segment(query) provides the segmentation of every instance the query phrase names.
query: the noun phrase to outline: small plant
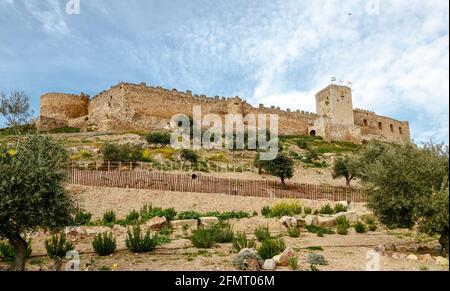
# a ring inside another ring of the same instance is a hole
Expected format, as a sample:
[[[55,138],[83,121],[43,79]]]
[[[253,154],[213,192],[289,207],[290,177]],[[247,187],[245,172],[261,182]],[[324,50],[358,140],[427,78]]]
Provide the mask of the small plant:
[[[304,214],[308,215],[311,214],[312,214],[312,208],[308,207],[304,207]]]
[[[111,232],[109,233],[101,233],[96,235],[93,240],[92,244],[95,251],[98,255],[103,256],[107,256],[113,253],[116,249],[116,240],[113,236]]]
[[[156,247],[157,243],[157,241],[155,237],[151,237],[150,235],[150,231],[147,231],[144,237],[142,237],[141,233],[141,229],[139,225],[135,225],[134,227],[133,225],[133,231],[132,233],[130,229],[128,229],[126,241],[126,246],[128,250],[134,253],[143,253],[151,251]]]
[[[258,216],[258,212],[255,210],[254,212],[253,210],[252,216]]]
[[[255,240],[252,239],[252,240],[247,239],[247,237],[245,233],[237,233],[233,239],[233,251],[234,249],[237,253],[238,252],[242,249],[247,248],[254,248],[256,247],[256,243]]]
[[[348,230],[350,226],[350,224],[348,220],[345,216],[341,216],[337,218],[336,217],[337,229],[337,233],[341,235],[346,235],[348,234]]]
[[[367,230],[365,225],[361,222],[357,222],[354,226],[355,231],[358,233],[365,233]]]
[[[186,211],[178,213],[177,218],[182,220],[189,219],[199,219],[201,216],[201,214],[195,211]]]
[[[66,241],[66,236],[64,232],[62,232],[58,238],[58,234],[53,234],[50,240],[45,240],[45,246],[47,253],[50,258],[53,258],[58,257],[63,258],[65,257],[67,252],[73,250],[75,246],[71,243]]]
[[[377,230],[377,228],[378,228],[376,224],[368,224],[368,227],[369,231],[373,232]]]
[[[152,145],[165,146],[170,144],[171,135],[169,133],[159,132],[151,132],[153,133],[149,133],[146,137],[147,142]]]
[[[194,247],[199,248],[211,248],[215,246],[216,244],[216,230],[212,228],[198,228],[192,232],[191,238],[190,238]]]
[[[315,215],[319,215],[320,213],[318,209],[315,209],[313,213]]]
[[[321,232],[323,234],[333,234],[335,233],[332,229],[324,227],[320,227],[315,225],[309,225],[305,228],[309,231],[307,232],[314,233]]]
[[[309,265],[311,266],[307,269],[305,270],[307,271],[311,271],[315,272],[320,271],[316,266],[312,265]]]
[[[196,152],[192,150],[188,149],[182,149],[180,155],[181,159],[186,162],[187,161],[191,162],[192,164],[196,164],[198,161],[198,156]]]
[[[288,229],[288,233],[289,237],[296,238],[300,237],[300,231],[298,227],[294,226],[289,226]]]
[[[290,257],[288,260],[288,265],[290,268],[290,269],[295,271],[298,270],[298,258],[296,257]]]
[[[272,217],[277,217],[279,218],[283,216],[292,216],[296,215],[301,214],[302,210],[302,208],[300,204],[296,203],[286,203],[282,202],[277,204],[271,208],[270,215]]]
[[[334,209],[329,205],[331,204],[325,204],[327,205],[323,205],[319,210],[319,213],[322,214],[326,214],[330,215],[335,213]]]
[[[255,229],[255,235],[258,241],[262,242],[271,238],[271,235],[268,226],[260,226]]]
[[[264,259],[270,259],[284,251],[286,249],[286,245],[282,239],[267,239],[262,242],[258,249],[258,253],[261,258]]]
[[[231,225],[227,223],[219,223],[212,228],[215,232],[215,241],[218,243],[230,243],[233,241],[234,235]]]
[[[324,237],[324,233],[322,229],[321,229],[317,231],[316,234],[318,237]]]
[[[310,263],[312,265],[327,265],[327,262],[323,255],[313,253],[309,253],[307,259],[309,264]]]
[[[364,216],[363,221],[368,225],[372,224],[376,224],[376,222],[375,217],[371,215],[366,215],[368,216]]]
[[[271,210],[269,206],[264,206],[261,210],[261,212],[262,216],[266,217],[270,217],[271,215]]]
[[[228,212],[224,212],[220,213],[215,217],[218,217],[220,221],[221,220],[238,219],[248,218],[251,217],[250,213],[242,211],[230,211]],[[214,216],[213,214],[212,216]]]
[[[75,215],[73,222],[74,225],[79,226],[86,225],[90,223],[92,216],[92,214],[83,210],[79,210]]]
[[[335,213],[347,212],[347,207],[340,203],[339,203],[335,205],[334,210]]]
[[[153,208],[151,204],[144,204],[140,209],[139,214],[141,218],[145,220],[149,219],[152,212]]]
[[[114,211],[113,210],[109,210],[103,214],[103,221],[105,224],[109,224],[117,222],[116,221],[116,215]]]
[[[171,226],[167,227],[165,227],[167,226],[163,227],[159,230],[159,234],[162,235],[168,236],[169,235],[173,232],[173,228]]]
[[[259,265],[263,265],[264,261],[258,254],[255,250],[249,249],[248,250],[242,251],[237,255],[235,257],[233,260],[233,265],[236,269],[241,270],[247,270],[248,267],[247,262],[250,260],[255,260],[257,261]]]
[[[139,219],[139,213],[135,210],[133,210],[127,215],[126,220],[127,221],[133,223],[138,221]]]
[[[165,244],[170,243],[171,240],[170,240],[169,236],[165,234],[161,234],[161,232],[159,233],[155,236],[157,243],[158,244]]]

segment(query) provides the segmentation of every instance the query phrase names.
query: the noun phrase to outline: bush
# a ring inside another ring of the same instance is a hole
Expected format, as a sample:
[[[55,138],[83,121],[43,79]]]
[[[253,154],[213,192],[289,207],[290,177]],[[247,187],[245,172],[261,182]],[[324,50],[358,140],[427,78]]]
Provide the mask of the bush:
[[[311,214],[312,214],[312,208],[308,207],[304,207],[304,214],[308,215]]]
[[[333,234],[335,233],[332,229],[324,227],[320,227],[315,225],[309,225],[305,227],[309,230],[307,231],[311,233],[316,233],[321,232],[323,236],[323,234]]]
[[[198,228],[192,232],[191,238],[190,238],[195,248],[213,248],[216,244],[216,230],[211,228]]]
[[[271,238],[271,235],[268,226],[260,226],[255,229],[255,235],[258,241],[262,242]]]
[[[138,221],[139,219],[139,213],[135,210],[133,210],[127,215],[126,220],[127,221],[131,223],[134,223]]]
[[[104,143],[100,150],[103,157],[103,160],[108,161],[116,161],[129,162],[138,161],[142,160],[143,155],[143,151],[142,147],[138,145],[126,144],[121,145],[113,143]]]
[[[262,242],[258,249],[258,253],[261,258],[265,260],[266,259],[270,259],[284,251],[286,249],[286,245],[282,239],[267,239]]]
[[[315,215],[319,215],[320,213],[318,209],[315,209],[313,213]]]
[[[230,243],[233,241],[234,237],[234,233],[233,233],[231,225],[227,223],[222,224],[221,222],[213,227],[213,229],[215,232],[215,241],[218,243]]]
[[[141,234],[141,229],[139,225],[135,225],[134,227],[133,225],[133,232],[131,232],[128,228],[126,241],[126,246],[128,250],[134,253],[143,253],[152,251],[157,245],[157,241],[155,237],[151,237],[150,235],[150,231],[148,230],[143,238]]]
[[[74,225],[79,226],[86,225],[90,223],[92,216],[92,214],[83,210],[79,210],[75,215],[73,222]]]
[[[350,226],[350,224],[346,217],[345,216],[341,216],[336,219],[337,226],[337,230],[336,228],[338,234],[342,235],[346,235],[348,234],[348,230]]]
[[[0,243],[0,260],[5,262],[12,263],[15,261],[16,254],[15,250],[8,241],[3,243]],[[32,253],[31,242],[31,240],[27,240],[27,249],[26,258],[30,258]]]
[[[290,269],[295,271],[298,270],[298,258],[296,257],[290,257],[288,260],[288,265],[290,268]]]
[[[266,217],[270,217],[271,215],[271,208],[268,206],[264,206],[261,210],[261,212],[262,216]]]
[[[300,237],[300,231],[298,227],[294,226],[295,227],[288,227],[288,233],[289,237],[296,238]]]
[[[103,214],[103,218],[102,220],[105,224],[109,224],[117,222],[116,221],[116,215],[114,211],[113,210],[109,210]]]
[[[144,216],[140,215],[143,220],[147,220],[154,217],[164,217],[169,221],[174,220],[177,214],[177,213],[174,208],[169,208],[165,209],[159,208],[151,208],[151,205],[149,211],[150,212],[145,213],[145,215]]]
[[[189,219],[199,219],[201,216],[201,214],[195,211],[186,211],[178,213],[177,218],[182,220]]]
[[[373,232],[377,230],[377,228],[378,228],[376,224],[369,224],[368,227],[369,231],[372,231]]]
[[[150,133],[146,136],[146,140],[149,144],[163,146],[169,145],[171,142],[171,136],[169,133],[159,132],[153,132],[151,133]]]
[[[248,248],[254,248],[256,247],[256,243],[255,240],[252,239],[252,240],[247,239],[247,237],[245,233],[237,233],[233,239],[233,250],[237,251],[238,253],[241,249]]]
[[[376,224],[376,221],[374,216],[370,215],[367,215],[363,217],[363,220],[367,225]]]
[[[343,225],[337,225],[337,226],[336,230],[339,235],[347,235],[348,233],[348,227],[346,227]]]
[[[63,258],[65,257],[67,252],[73,250],[75,246],[71,243],[66,241],[66,236],[64,232],[62,232],[60,236],[56,234],[52,234],[51,240],[45,240],[45,246],[47,253],[50,258],[53,258],[58,257]]]
[[[316,235],[319,237],[324,237],[324,231],[322,229],[318,229],[320,230],[317,230]]]
[[[362,223],[361,222],[357,222],[354,226],[355,231],[358,233],[364,233],[368,230],[366,230],[366,226]]]
[[[309,253],[307,259],[309,264],[310,263],[312,265],[327,265],[327,262],[323,255],[313,253]]]
[[[319,210],[319,213],[322,214],[326,214],[330,215],[335,213],[334,209],[329,205],[331,204],[325,204],[327,205],[323,205]]]
[[[347,212],[347,207],[342,204],[339,203],[335,205],[334,210],[335,213]]]
[[[308,142],[306,140],[302,139],[298,139],[297,141],[296,139],[296,143],[299,148],[304,150],[308,149]]]
[[[184,161],[188,161],[194,164],[196,164],[198,161],[198,156],[196,152],[192,150],[188,149],[182,149],[180,155],[181,159]]]
[[[277,217],[279,218],[283,216],[292,216],[296,215],[301,214],[302,210],[302,208],[300,204],[296,203],[286,203],[282,202],[277,204],[270,209],[270,216],[273,217]]]
[[[94,238],[92,244],[95,251],[98,255],[103,256],[107,256],[113,253],[116,249],[116,240],[113,236],[112,233],[104,233],[102,234],[97,234]]]

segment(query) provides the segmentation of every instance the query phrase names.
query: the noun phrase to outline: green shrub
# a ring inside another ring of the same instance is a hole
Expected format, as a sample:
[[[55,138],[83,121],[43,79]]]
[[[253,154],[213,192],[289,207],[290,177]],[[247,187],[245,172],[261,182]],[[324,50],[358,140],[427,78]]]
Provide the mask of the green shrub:
[[[331,204],[325,204],[327,205],[323,205],[319,210],[319,213],[322,214],[328,214],[330,215],[335,213],[334,209],[329,205]]]
[[[262,242],[271,238],[271,234],[269,230],[268,226],[260,226],[255,229],[255,235],[258,241]]]
[[[375,217],[371,215],[366,215],[368,216],[364,216],[363,220],[366,224],[370,225],[371,224],[376,224],[376,222]]]
[[[317,236],[320,237],[324,237],[324,231],[321,229],[319,229],[316,233]]]
[[[149,144],[163,146],[169,145],[171,142],[171,137],[170,133],[160,132],[151,132],[146,136],[146,140]]]
[[[190,219],[199,219],[201,216],[201,214],[195,211],[186,211],[178,213],[177,218],[181,220]]]
[[[366,230],[366,226],[361,222],[357,222],[354,226],[356,232],[359,233],[364,233],[368,230]]]
[[[318,209],[315,209],[313,213],[315,215],[319,215],[320,213]]]
[[[103,222],[107,224],[114,223],[116,222],[116,215],[114,211],[113,210],[109,210],[103,214]]]
[[[116,240],[113,236],[111,232],[109,233],[101,233],[96,235],[93,240],[92,244],[95,251],[98,255],[103,256],[107,256],[113,253],[116,249]]]
[[[155,237],[158,245],[161,244],[166,244],[171,242],[171,241],[168,235],[166,234],[162,234],[160,231]]]
[[[66,241],[66,236],[64,232],[62,232],[58,238],[58,234],[53,234],[50,240],[45,240],[45,246],[47,253],[50,258],[53,258],[58,257],[63,258],[65,257],[67,252],[73,250],[75,246],[71,243]]]
[[[2,242],[4,243],[0,243],[0,260],[5,262],[10,263],[14,262],[15,260],[16,255],[14,247],[8,242]],[[31,244],[31,240],[27,240],[27,250],[26,257],[30,259],[32,252]]]
[[[312,214],[312,208],[308,207],[304,207],[304,214],[308,215],[311,214]]]
[[[288,260],[288,265],[290,268],[290,269],[295,271],[298,270],[298,258],[296,257],[290,257]]]
[[[212,227],[215,232],[215,241],[218,243],[230,243],[233,241],[234,235],[231,225],[227,223],[220,223]]]
[[[327,265],[327,262],[323,255],[313,253],[309,253],[307,259],[309,264],[310,263],[312,265]]]
[[[295,141],[297,146],[301,149],[305,150],[308,149],[309,145],[308,147],[308,142],[306,140],[302,139],[299,139]]]
[[[127,215],[126,220],[127,221],[131,223],[134,223],[138,221],[139,219],[139,213],[135,210],[133,210]]]
[[[239,219],[247,218],[251,217],[251,214],[243,211],[228,211],[226,212],[221,212],[223,213],[215,212],[210,212],[206,215],[209,216],[214,216],[218,218],[220,220]],[[214,214],[216,215],[211,215]]]
[[[266,239],[268,240],[264,240],[258,248],[258,253],[261,258],[265,260],[266,259],[270,259],[284,251],[286,249],[286,245],[282,239]]]
[[[368,224],[368,227],[369,231],[373,231],[372,232],[376,231],[378,227],[377,226],[376,224]]]
[[[335,213],[347,212],[347,207],[342,204],[339,203],[335,205],[334,210]]]
[[[294,226],[295,227],[288,227],[288,233],[289,237],[296,238],[300,237],[300,231],[298,227]]]
[[[216,244],[216,230],[212,228],[198,228],[192,232],[191,238],[190,238],[194,247],[199,248],[213,248]]]
[[[339,235],[347,235],[348,233],[348,227],[347,227],[343,225],[337,225],[337,226],[336,230]]]
[[[128,250],[134,253],[143,253],[153,251],[157,245],[157,241],[156,238],[151,236],[149,229],[146,233],[142,238],[140,225],[135,225],[133,228],[133,233],[129,228],[127,232],[126,245]]]
[[[270,216],[273,217],[277,217],[279,218],[283,216],[292,216],[296,215],[301,214],[302,210],[301,206],[297,203],[286,203],[282,202],[277,204],[271,208],[270,212]]]
[[[335,233],[331,228],[321,227],[314,225],[310,225],[306,226],[306,227],[309,233],[316,233],[320,231],[323,234],[333,234]]]
[[[271,208],[268,206],[264,206],[261,210],[261,212],[262,216],[266,217],[270,217],[271,215]]]
[[[194,164],[196,164],[198,161],[198,156],[196,152],[192,150],[188,149],[182,149],[180,155],[181,159],[184,161],[188,161]]]
[[[62,127],[60,128],[56,128],[49,131],[49,133],[77,133],[81,131],[81,129],[80,128],[68,127]]]
[[[92,216],[92,214],[83,210],[79,210],[75,215],[73,222],[74,225],[79,226],[86,225],[90,223]]]
[[[177,213],[174,208],[169,208],[165,209],[159,208],[153,208],[152,210],[145,219],[146,220],[150,218],[157,217],[164,217],[169,221],[174,220],[177,214]]]
[[[138,161],[142,160],[143,155],[143,151],[142,147],[138,145],[126,144],[121,145],[107,142],[102,146],[100,150],[103,157],[103,160],[108,161],[118,161],[127,162]]]
[[[255,240],[252,239],[252,240],[247,239],[247,237],[245,233],[237,233],[233,239],[233,251],[234,249],[237,253],[238,252],[242,249],[247,248],[254,248],[256,247],[256,243]]]
[[[143,204],[145,205],[141,206],[139,213],[140,217],[145,220],[150,218],[150,216],[153,210],[153,208],[151,204]]]

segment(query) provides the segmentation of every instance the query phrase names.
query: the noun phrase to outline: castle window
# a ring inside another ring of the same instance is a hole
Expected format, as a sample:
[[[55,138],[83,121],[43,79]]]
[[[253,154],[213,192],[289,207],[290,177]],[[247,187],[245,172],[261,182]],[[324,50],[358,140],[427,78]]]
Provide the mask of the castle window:
[[[368,126],[368,122],[367,119],[365,119],[363,120],[364,126]]]
[[[316,136],[316,132],[317,131],[313,130],[310,132],[310,136],[315,137]]]
[[[381,121],[380,123],[379,121],[378,126],[379,130],[382,130],[383,128]]]
[[[391,132],[394,132],[394,127],[391,123],[390,128]]]
[[[402,129],[403,128],[399,127],[399,133],[402,134]]]

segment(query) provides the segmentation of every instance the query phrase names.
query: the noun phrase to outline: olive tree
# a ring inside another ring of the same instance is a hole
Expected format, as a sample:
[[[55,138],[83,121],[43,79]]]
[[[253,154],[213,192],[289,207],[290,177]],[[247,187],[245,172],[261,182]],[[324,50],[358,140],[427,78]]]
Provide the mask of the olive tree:
[[[68,154],[61,146],[52,141],[48,136],[34,135],[29,137],[18,146],[16,155],[11,156],[5,148],[0,149],[0,237],[8,239],[16,254],[14,270],[25,270],[27,243],[25,238],[26,234],[40,229],[55,231],[69,224],[74,208],[74,203],[67,193],[64,187],[66,176],[65,166],[68,162]]]
[[[15,91],[8,96],[2,92],[0,94],[0,115],[4,116],[6,120],[6,124],[13,129],[19,134],[20,133],[19,129],[20,127],[29,123],[31,118],[32,113],[29,102],[29,97],[23,92],[19,92]]]
[[[294,162],[292,159],[281,153],[279,153],[275,159],[269,161],[265,161],[263,165],[264,170],[268,173],[274,176],[276,176],[280,178],[283,186],[285,186],[285,180],[288,179],[292,178],[294,174]]]
[[[334,164],[332,176],[333,176],[333,179],[336,179],[344,177],[346,181],[346,184],[349,188],[351,185],[351,181],[356,177],[360,176],[359,174],[361,170],[361,166],[359,161],[358,158],[349,156],[344,156],[346,157],[338,157],[335,162]]]

